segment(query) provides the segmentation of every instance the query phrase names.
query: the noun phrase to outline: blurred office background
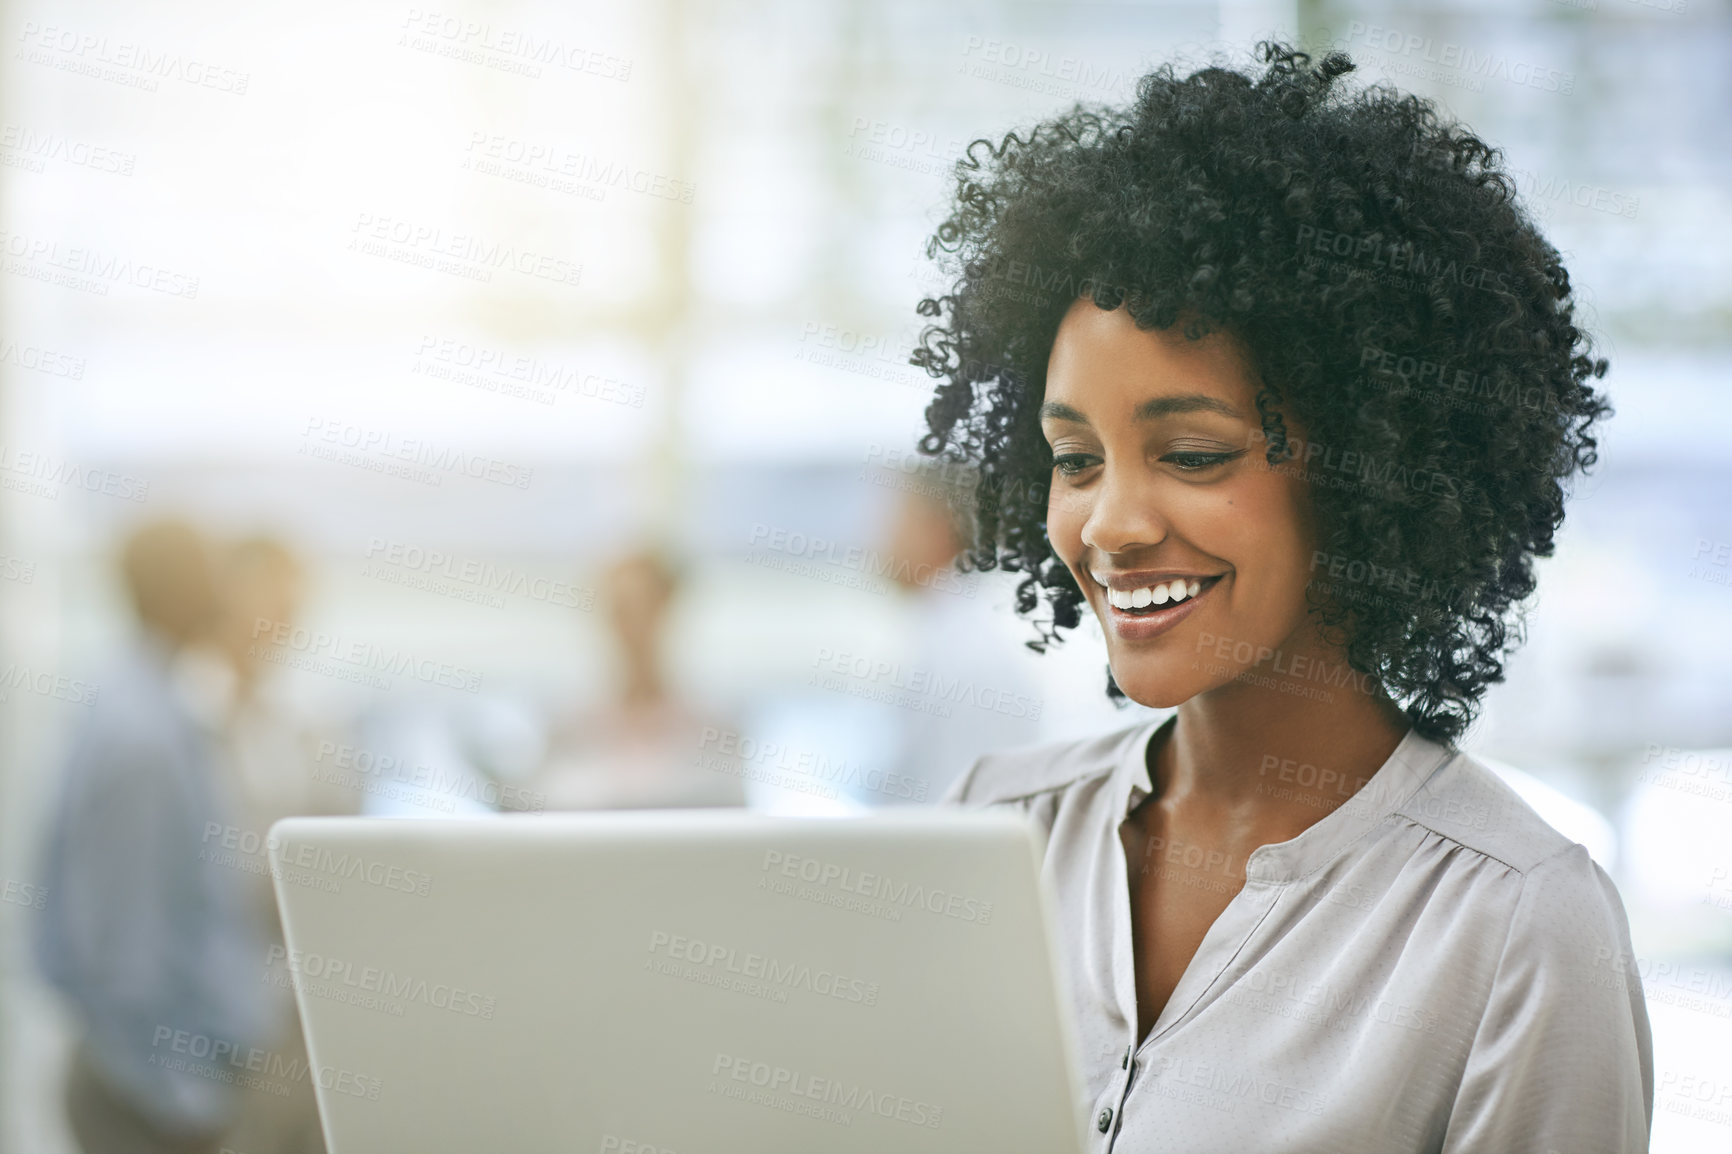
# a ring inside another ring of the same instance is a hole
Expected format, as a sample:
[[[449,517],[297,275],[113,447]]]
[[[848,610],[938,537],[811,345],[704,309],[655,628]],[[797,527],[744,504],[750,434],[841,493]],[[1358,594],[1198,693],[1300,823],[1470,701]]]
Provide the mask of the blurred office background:
[[[1104,650],[1091,623],[1058,651],[1036,658],[997,578],[932,576],[899,585],[886,558],[937,556],[920,506],[967,482],[915,462],[928,381],[907,363],[919,297],[937,286],[922,256],[963,146],[1082,101],[1123,101],[1153,63],[1237,58],[1271,31],[1351,52],[1361,74],[1432,96],[1506,151],[1530,207],[1562,252],[1613,367],[1602,465],[1578,493],[1518,654],[1466,745],[1499,762],[1615,875],[1629,909],[1656,1037],[1656,1152],[1726,1150],[1732,1134],[1732,453],[1732,120],[1732,3],[1722,0],[1432,0],[1422,3],[1106,3],[873,0],[645,0],[641,3],[275,4],[11,2],[0,20],[0,671],[0,946],[0,1154],[70,1151],[56,1095],[68,1027],[27,960],[44,814],[71,727],[132,624],[114,561],[121,537],[153,516],[184,515],[221,541],[266,534],[295,553],[304,595],[272,651],[271,689],[346,773],[352,810],[428,814],[484,811],[508,794],[534,799],[550,759],[616,721],[632,643],[650,649],[692,764],[763,809],[827,813],[937,794],[967,750],[1084,734],[1131,721],[1104,699]],[[895,686],[934,667],[991,692],[947,708]],[[647,574],[653,628],[620,623],[620,581]],[[429,771],[386,781],[379,758]],[[911,763],[912,743],[945,756]]]

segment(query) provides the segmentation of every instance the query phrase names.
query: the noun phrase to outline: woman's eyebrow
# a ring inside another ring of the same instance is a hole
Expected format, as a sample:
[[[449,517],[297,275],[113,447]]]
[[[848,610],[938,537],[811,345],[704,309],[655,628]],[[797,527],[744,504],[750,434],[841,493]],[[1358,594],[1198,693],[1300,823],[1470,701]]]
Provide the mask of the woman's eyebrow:
[[[1037,415],[1041,420],[1050,419],[1076,423],[1086,425],[1090,424],[1086,416],[1080,411],[1069,405],[1059,402],[1046,402],[1041,407]]]
[[[1218,398],[1203,394],[1188,394],[1184,395],[1155,398],[1144,402],[1137,407],[1134,416],[1137,421],[1153,420],[1176,414],[1204,411],[1218,413],[1237,419],[1241,417],[1240,412],[1230,404]]]
[[[1183,395],[1154,398],[1139,404],[1133,415],[1136,421],[1154,420],[1177,414],[1203,411],[1214,412],[1237,419],[1242,419],[1242,414],[1234,407],[1221,399],[1204,394],[1187,394]],[[1081,411],[1061,402],[1047,402],[1042,405],[1038,414],[1041,419],[1052,419],[1090,425],[1089,420]]]

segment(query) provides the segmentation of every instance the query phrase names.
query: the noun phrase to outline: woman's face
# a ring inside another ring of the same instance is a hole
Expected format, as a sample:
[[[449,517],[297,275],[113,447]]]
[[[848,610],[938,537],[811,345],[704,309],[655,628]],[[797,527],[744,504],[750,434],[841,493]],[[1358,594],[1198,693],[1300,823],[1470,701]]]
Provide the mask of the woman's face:
[[[1281,650],[1315,649],[1304,602],[1315,535],[1306,483],[1293,467],[1270,468],[1254,399],[1260,384],[1236,340],[1218,331],[1196,342],[1184,338],[1181,325],[1165,331],[1139,330],[1125,309],[1104,311],[1085,298],[1073,305],[1059,327],[1049,361],[1041,426],[1055,456],[1048,510],[1048,537],[1103,624],[1114,680],[1131,699],[1150,707],[1170,707],[1224,684]],[[1288,435],[1302,435],[1289,420]]]

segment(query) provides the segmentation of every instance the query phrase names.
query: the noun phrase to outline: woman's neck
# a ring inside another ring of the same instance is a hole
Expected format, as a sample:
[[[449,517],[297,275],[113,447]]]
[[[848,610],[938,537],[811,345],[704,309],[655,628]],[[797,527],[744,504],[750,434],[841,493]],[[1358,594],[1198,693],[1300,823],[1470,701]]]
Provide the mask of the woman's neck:
[[[1237,813],[1283,826],[1304,828],[1344,802],[1388,760],[1410,728],[1400,707],[1357,675],[1349,677],[1325,658],[1295,659],[1258,669],[1181,704],[1165,740],[1151,744],[1149,768],[1153,793],[1167,805],[1184,804]]]

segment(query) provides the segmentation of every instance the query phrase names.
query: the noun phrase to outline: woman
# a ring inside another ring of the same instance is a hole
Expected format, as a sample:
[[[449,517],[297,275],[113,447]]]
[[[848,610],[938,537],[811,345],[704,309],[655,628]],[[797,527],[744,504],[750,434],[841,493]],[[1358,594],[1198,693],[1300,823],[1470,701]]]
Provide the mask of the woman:
[[[951,801],[1021,810],[1043,828],[1099,1149],[1172,1152],[1645,1151],[1653,1083],[1650,1032],[1619,896],[1600,868],[1455,744],[1501,671],[1509,624],[1562,520],[1563,482],[1595,461],[1594,425],[1611,410],[1590,384],[1607,369],[1576,324],[1567,272],[1516,202],[1497,153],[1422,100],[1383,89],[1344,91],[1350,61],[1263,44],[1259,76],[1218,68],[1146,76],[1129,110],[1076,111],[998,144],[978,140],[959,167],[957,204],[928,249],[953,261],[954,290],[920,307],[932,319],[914,359],[941,379],[922,449],[980,468],[973,564],[1021,571],[1019,611],[1051,605],[1038,649],[1092,608],[1107,638],[1110,692],[1175,714],[1097,739],[985,756],[948,792]]]

